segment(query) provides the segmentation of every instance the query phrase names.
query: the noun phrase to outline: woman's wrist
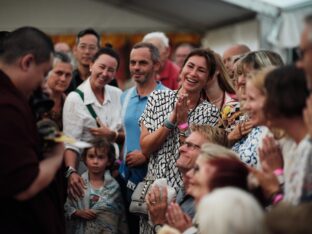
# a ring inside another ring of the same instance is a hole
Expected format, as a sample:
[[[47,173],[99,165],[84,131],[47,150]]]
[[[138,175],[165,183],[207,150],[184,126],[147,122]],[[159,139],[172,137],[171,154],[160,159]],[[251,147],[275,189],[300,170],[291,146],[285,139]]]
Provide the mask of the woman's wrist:
[[[163,126],[166,128],[170,130],[173,130],[176,126],[176,124],[170,121],[168,117],[167,119],[164,120]]]

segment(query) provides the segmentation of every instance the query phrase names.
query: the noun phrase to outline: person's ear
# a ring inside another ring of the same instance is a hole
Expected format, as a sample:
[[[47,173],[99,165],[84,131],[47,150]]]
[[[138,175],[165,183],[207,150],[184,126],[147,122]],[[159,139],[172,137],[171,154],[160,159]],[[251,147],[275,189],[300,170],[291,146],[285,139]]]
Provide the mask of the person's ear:
[[[74,55],[75,56],[76,56],[77,50],[77,44],[75,44],[72,50]]]
[[[171,51],[170,47],[166,47],[165,50],[166,57],[169,58]]]
[[[33,54],[27,54],[23,56],[22,56],[19,63],[20,67],[23,71],[27,71],[31,66],[34,62],[35,64],[35,59]]]
[[[89,70],[91,74],[92,71],[92,67],[94,63],[92,61],[89,65]]]
[[[154,71],[157,72],[160,70],[161,65],[159,61],[158,61],[154,63]]]

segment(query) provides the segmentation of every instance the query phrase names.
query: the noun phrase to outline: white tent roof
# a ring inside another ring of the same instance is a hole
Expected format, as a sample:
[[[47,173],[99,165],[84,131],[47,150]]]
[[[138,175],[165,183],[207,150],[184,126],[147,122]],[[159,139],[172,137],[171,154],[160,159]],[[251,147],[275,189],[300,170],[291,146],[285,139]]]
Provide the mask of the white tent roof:
[[[141,0],[58,0],[51,1],[49,0],[1,0],[0,7],[0,30],[10,30],[25,25],[30,25],[38,27],[49,33],[75,33],[86,27],[93,27],[101,32],[145,32],[154,30],[158,30],[176,32],[187,31],[203,33],[209,30],[221,27],[246,20],[255,18],[258,13],[266,14],[274,17],[279,15],[285,9],[312,6],[312,0],[204,0],[159,0],[155,1]]]

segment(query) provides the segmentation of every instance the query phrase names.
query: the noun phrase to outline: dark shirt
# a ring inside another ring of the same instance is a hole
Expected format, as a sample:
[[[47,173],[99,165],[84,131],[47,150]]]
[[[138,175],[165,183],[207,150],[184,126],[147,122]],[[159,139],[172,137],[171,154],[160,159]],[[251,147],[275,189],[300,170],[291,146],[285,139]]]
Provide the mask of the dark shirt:
[[[1,233],[30,233],[61,234],[65,233],[64,219],[59,210],[60,205],[60,201],[56,201],[57,196],[52,189],[51,185],[30,199],[22,202],[18,201],[13,197],[25,190],[33,183],[39,172],[39,163],[42,158],[38,149],[39,141],[33,115],[27,100],[19,90],[17,90],[8,77],[0,69],[0,114],[1,118],[0,125],[0,146],[1,150],[0,171],[0,198],[2,202],[0,212],[0,219]]]
[[[71,83],[70,84],[68,88],[65,92],[67,94],[72,91],[73,91],[84,81],[81,77],[80,73],[79,73],[78,69],[74,69],[76,70],[73,70]]]
[[[184,212],[193,219],[195,214],[195,203],[194,199],[190,195],[186,194],[184,188],[182,187],[178,192],[177,194],[176,201],[180,206],[183,211]]]

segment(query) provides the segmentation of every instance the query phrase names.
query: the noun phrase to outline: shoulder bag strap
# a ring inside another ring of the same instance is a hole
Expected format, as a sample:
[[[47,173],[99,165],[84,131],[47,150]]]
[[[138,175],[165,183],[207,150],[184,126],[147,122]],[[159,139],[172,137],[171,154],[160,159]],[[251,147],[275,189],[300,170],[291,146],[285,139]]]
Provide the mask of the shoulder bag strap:
[[[91,104],[86,105],[87,108],[92,117],[96,120],[97,116],[97,115]],[[82,100],[84,101],[84,94],[81,90],[77,89],[73,91],[76,91],[74,92],[78,93]],[[96,122],[97,126],[100,127],[97,121]]]

